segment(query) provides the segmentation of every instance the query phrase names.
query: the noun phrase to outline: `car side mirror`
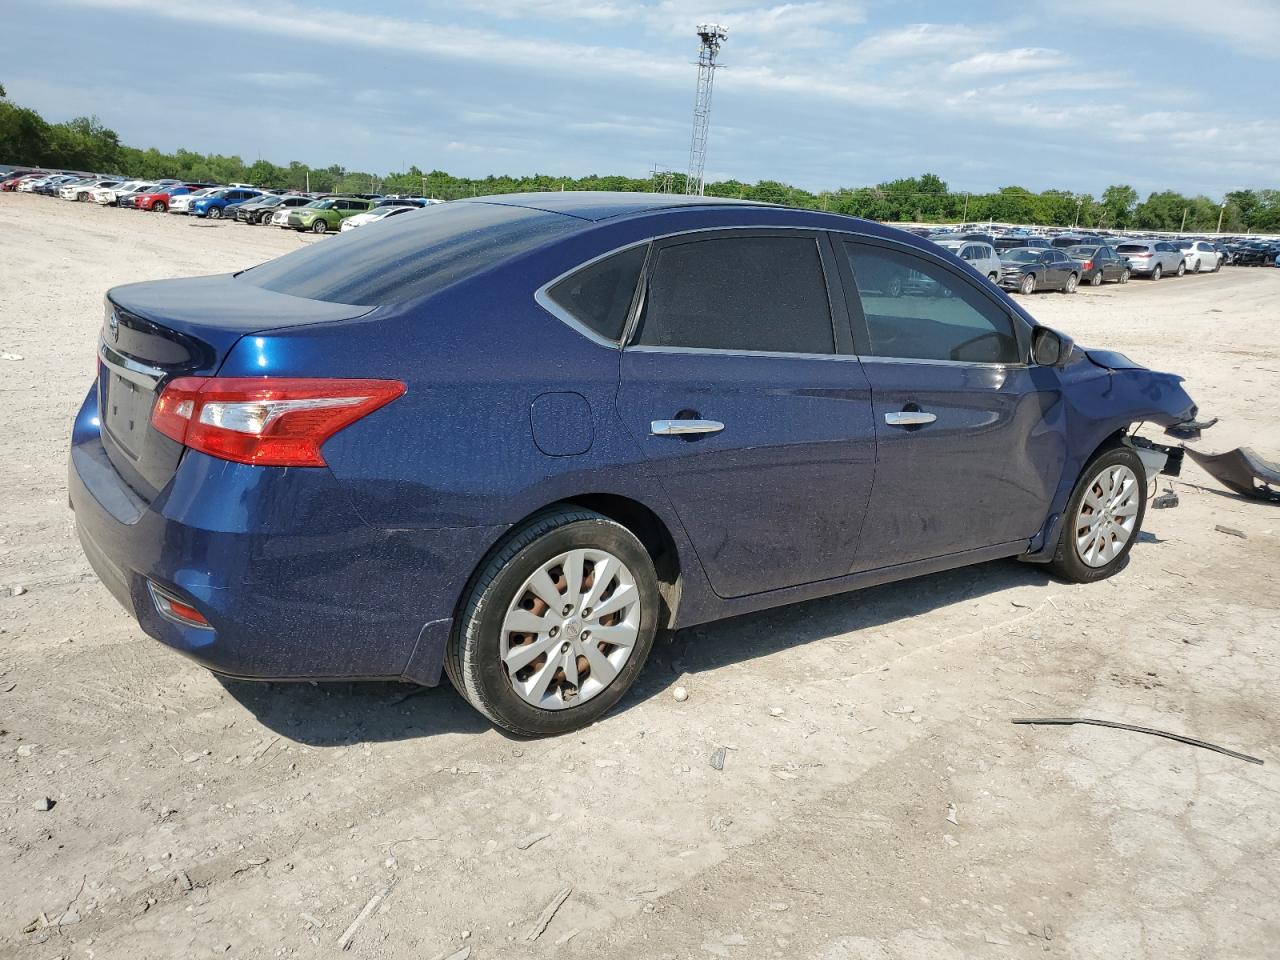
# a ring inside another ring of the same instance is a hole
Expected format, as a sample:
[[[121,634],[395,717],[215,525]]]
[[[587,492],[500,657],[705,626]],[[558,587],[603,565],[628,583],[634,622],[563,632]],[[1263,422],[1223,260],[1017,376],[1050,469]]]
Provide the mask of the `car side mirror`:
[[[1032,334],[1032,358],[1035,364],[1042,366],[1065,367],[1073,351],[1074,341],[1069,337],[1049,327],[1036,326]]]

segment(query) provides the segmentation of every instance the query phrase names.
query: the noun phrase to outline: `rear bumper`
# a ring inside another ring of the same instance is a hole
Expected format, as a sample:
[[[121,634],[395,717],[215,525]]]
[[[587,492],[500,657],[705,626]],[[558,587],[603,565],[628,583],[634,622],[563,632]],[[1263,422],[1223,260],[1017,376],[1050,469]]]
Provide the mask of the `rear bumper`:
[[[149,505],[125,484],[108,459],[98,430],[96,391],[90,393],[75,422],[69,472],[69,495],[85,556],[113,596],[133,615],[145,633],[218,673],[244,679],[405,679],[431,686],[438,682],[454,609],[471,570],[504,528],[475,527],[428,530],[386,530],[368,526],[355,513],[343,488],[327,469],[286,470],[238,465],[187,452],[172,480]],[[180,623],[161,614],[148,584],[153,584],[195,607],[209,621],[210,629]]]

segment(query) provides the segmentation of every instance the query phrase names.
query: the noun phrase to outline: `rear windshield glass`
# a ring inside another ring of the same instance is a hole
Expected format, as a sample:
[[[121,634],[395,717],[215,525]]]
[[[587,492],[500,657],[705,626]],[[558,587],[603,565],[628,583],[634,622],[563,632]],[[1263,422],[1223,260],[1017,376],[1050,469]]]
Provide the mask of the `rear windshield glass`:
[[[1003,259],[1016,262],[1034,262],[1039,261],[1042,255],[1039,251],[1025,248],[1019,248],[1008,252]]]
[[[1142,253],[1149,252],[1149,246],[1140,244],[1122,244],[1116,248],[1118,253]]]
[[[585,225],[575,218],[525,208],[480,202],[455,201],[396,216],[376,230],[347,231],[238,274],[241,280],[275,292],[327,302],[372,306],[396,303],[425,296],[510,257],[525,253]]]

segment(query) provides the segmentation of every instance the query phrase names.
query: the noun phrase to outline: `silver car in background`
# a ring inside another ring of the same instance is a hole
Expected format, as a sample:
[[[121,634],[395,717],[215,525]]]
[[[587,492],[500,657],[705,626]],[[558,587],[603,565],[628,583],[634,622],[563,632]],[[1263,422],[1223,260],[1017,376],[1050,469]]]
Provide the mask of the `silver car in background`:
[[[992,245],[981,241],[950,240],[940,239],[933,242],[966,261],[976,270],[994,283],[998,283],[1001,275],[1002,265],[999,257]]]
[[[1165,241],[1150,241],[1128,240],[1114,247],[1117,254],[1129,261],[1131,273],[1135,276],[1144,276],[1154,280],[1160,279],[1164,274],[1171,273],[1181,276],[1185,275],[1186,265],[1183,252],[1172,243]]]

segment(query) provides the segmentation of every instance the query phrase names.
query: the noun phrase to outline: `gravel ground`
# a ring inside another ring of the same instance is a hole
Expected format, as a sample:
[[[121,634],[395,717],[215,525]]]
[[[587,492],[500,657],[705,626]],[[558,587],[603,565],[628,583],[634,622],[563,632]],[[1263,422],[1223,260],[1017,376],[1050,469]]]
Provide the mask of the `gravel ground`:
[[[92,378],[103,291],[119,282],[238,269],[312,241],[288,232],[8,195],[0,199],[0,350],[23,358],[0,362],[0,958],[332,957],[351,923],[350,956],[513,958],[920,960],[1040,956],[1064,958],[1269,958],[1280,940],[1280,727],[1278,508],[1228,495],[1188,461],[1177,509],[1152,512],[1126,571],[1096,586],[1064,586],[1028,564],[999,562],[683,631],[658,646],[636,689],[611,717],[579,734],[535,743],[507,738],[480,720],[447,685],[427,691],[399,685],[254,685],[220,680],[145,637],[95,580],[77,546],[63,484],[70,420]],[[1279,270],[1230,269],[1216,275],[1027,297],[1032,311],[1085,344],[1117,348],[1157,367],[1183,372],[1201,409],[1224,418],[1199,444],[1215,451],[1246,443],[1280,459]],[[1013,726],[1010,717],[1078,715],[1134,722],[1208,739],[1266,759],[1264,767],[1160,739],[1115,730]],[[727,746],[722,771],[709,758]]]

